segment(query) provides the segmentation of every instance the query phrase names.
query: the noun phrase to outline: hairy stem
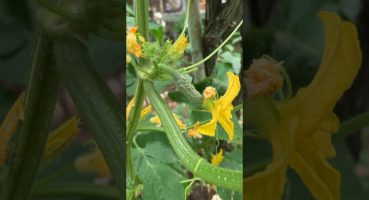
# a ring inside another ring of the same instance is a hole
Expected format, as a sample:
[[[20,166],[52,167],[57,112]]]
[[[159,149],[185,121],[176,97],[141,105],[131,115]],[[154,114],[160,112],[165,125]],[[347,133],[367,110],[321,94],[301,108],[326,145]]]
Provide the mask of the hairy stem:
[[[26,97],[24,119],[20,131],[17,135],[16,143],[12,160],[4,189],[1,196],[3,200],[23,200],[28,199],[39,166],[43,155],[43,151],[47,141],[49,127],[54,110],[58,90],[60,83],[60,78],[55,66],[54,56],[52,54],[52,48],[53,44],[50,38],[42,31],[38,38],[33,60],[31,73],[26,93]]]

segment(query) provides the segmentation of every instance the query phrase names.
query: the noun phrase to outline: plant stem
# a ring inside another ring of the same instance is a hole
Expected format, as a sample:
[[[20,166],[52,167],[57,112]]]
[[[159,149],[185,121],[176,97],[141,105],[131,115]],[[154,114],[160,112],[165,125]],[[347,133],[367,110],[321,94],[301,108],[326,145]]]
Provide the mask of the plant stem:
[[[192,62],[194,63],[202,60],[203,59],[202,40],[201,21],[200,23],[201,18],[199,10],[199,0],[189,0],[187,1],[191,2],[191,6],[187,8],[191,14],[191,18],[189,19],[188,26],[188,31],[190,40],[191,48],[191,52]],[[194,78],[194,82],[196,83],[204,79],[205,77],[205,70],[202,65],[201,63],[198,70],[194,73],[193,72]]]
[[[97,144],[103,155],[108,165],[116,183],[116,186],[121,193],[121,198],[123,199],[125,183],[124,164],[124,157],[125,153],[124,142],[124,132],[125,128],[124,119],[124,114],[122,111],[122,106],[120,102],[112,92],[105,82],[103,78],[94,65],[89,54],[87,47],[77,39],[66,35],[64,36],[54,36],[54,48],[55,58],[57,62],[57,68],[61,75],[63,83],[66,87],[78,110],[81,115],[84,122],[91,131]]]
[[[132,147],[132,141],[134,137],[137,127],[145,96],[144,92],[143,81],[138,79],[137,89],[136,90],[134,106],[129,117],[128,122],[128,128],[126,134],[126,147],[127,151],[126,156],[127,168],[128,174],[132,182],[134,188],[138,182],[138,178],[135,171],[133,163],[131,151]],[[144,37],[146,41],[148,41],[149,33],[148,20],[149,22],[148,7],[148,0],[135,0],[135,18],[139,33]],[[140,62],[141,65],[144,61]]]
[[[137,127],[139,120],[141,111],[145,96],[144,94],[143,87],[143,82],[139,79],[137,86],[135,96],[135,101],[134,106],[129,116],[128,121],[128,125],[126,137],[126,142],[127,152],[126,156],[127,166],[127,170],[128,174],[132,181],[136,179],[136,175],[134,167],[131,153],[132,145],[132,141],[136,132]]]
[[[291,98],[292,96],[292,86],[290,78],[287,72],[284,67],[280,66],[279,69],[285,79],[287,86],[287,99]]]
[[[19,134],[17,134],[16,145],[14,151],[14,155],[11,163],[4,190],[3,189],[2,200],[21,200],[28,199],[37,171],[43,155],[43,151],[47,141],[49,127],[55,107],[57,94],[60,83],[60,78],[55,66],[54,56],[52,54],[52,48],[53,44],[50,38],[43,32],[40,31],[33,59],[32,68],[26,94],[24,118]]]
[[[354,133],[365,127],[369,126],[369,112],[365,112],[351,119],[344,122],[341,126],[337,134],[337,136],[346,137],[353,133]]]
[[[215,54],[228,42],[241,26],[243,22],[242,20],[237,27],[235,29],[222,44],[217,47],[214,51],[205,58],[202,60],[198,62],[187,67],[182,68],[181,70],[185,71],[190,70],[194,68],[196,68],[200,65],[207,61],[208,60]]]
[[[184,35],[187,27],[188,27],[189,17],[191,4],[191,0],[187,0],[187,5],[186,10],[187,8],[186,12],[186,16],[184,24],[184,26],[179,37],[177,38],[179,38]],[[194,0],[193,1],[194,3]]]
[[[135,0],[135,19],[136,25],[138,28],[138,32],[144,37],[146,41],[149,37],[149,17],[148,8],[149,10],[148,4],[149,4],[148,0]]]

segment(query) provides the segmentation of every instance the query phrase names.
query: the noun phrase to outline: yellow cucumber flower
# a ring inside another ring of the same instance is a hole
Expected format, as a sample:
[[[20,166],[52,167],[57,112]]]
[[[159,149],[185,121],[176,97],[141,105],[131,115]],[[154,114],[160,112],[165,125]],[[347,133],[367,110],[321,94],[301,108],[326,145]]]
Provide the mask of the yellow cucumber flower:
[[[197,132],[201,133],[201,134],[210,136],[214,136],[216,132],[217,122],[222,126],[228,135],[230,140],[233,140],[234,132],[234,125],[231,120],[232,116],[231,112],[233,109],[232,101],[235,99],[239,92],[241,87],[240,84],[239,77],[231,72],[227,72],[228,80],[228,86],[226,91],[224,95],[219,98],[218,100],[207,102],[207,99],[205,99],[205,105],[212,115],[211,121],[205,124],[198,127]]]
[[[84,155],[78,158],[75,162],[75,166],[77,170],[77,171],[82,172],[88,173],[88,172],[97,174],[100,177],[112,177],[110,170],[100,150],[96,147],[92,152],[86,155]]]
[[[173,113],[173,115],[177,124],[179,127],[179,128],[183,130],[184,129],[186,129],[186,125],[179,119],[177,115]],[[150,118],[150,122],[154,123],[160,126],[161,126],[161,122],[159,116],[157,115],[153,116],[155,117]]]
[[[80,119],[76,117],[73,117],[67,121],[51,133],[48,137],[46,146],[44,151],[43,158],[45,159],[49,159],[51,158],[63,150],[66,146],[73,138],[79,131],[78,124],[79,126]]]
[[[223,160],[224,158],[223,153],[223,149],[220,149],[220,150],[217,154],[212,156],[211,161],[212,164],[218,166],[219,166],[219,165]]]
[[[278,108],[280,118],[266,128],[268,138],[272,145],[273,155],[273,161],[267,166],[265,170],[248,177],[244,181],[245,199],[257,199],[274,200],[282,198],[284,187],[286,180],[286,174],[288,167],[294,169],[301,178],[306,187],[310,190],[314,199],[321,200],[337,200],[341,198],[340,191],[340,173],[330,165],[326,159],[331,158],[335,156],[335,150],[331,140],[332,133],[336,132],[339,128],[339,121],[337,117],[333,112],[336,103],[342,95],[351,85],[360,68],[361,60],[361,53],[355,26],[351,23],[343,21],[335,14],[321,11],[319,15],[324,24],[325,34],[325,48],[322,62],[313,80],[306,88],[300,89],[295,97],[281,104]]]
[[[134,106],[135,98],[132,98],[130,102],[128,104],[126,110],[126,119],[128,120],[129,115],[131,111]],[[152,106],[150,105],[148,106],[143,109],[142,110],[140,116],[141,119],[147,116],[150,112],[152,108]]]
[[[130,27],[126,37],[126,41],[127,51],[132,54],[136,56],[137,57],[142,57],[142,48],[140,44],[138,43],[137,38],[137,31],[138,31],[137,27]],[[145,42],[145,39],[141,36],[138,37],[138,38],[140,42]]]
[[[198,127],[200,126],[200,122],[196,122],[193,127],[193,128],[189,130],[188,134],[189,136],[197,139],[201,139],[202,137],[202,135],[197,132]]]
[[[111,173],[109,168],[100,150],[98,149],[97,149],[89,154],[82,156],[77,159],[75,163],[76,169],[80,172],[89,172],[96,173],[98,176],[103,177],[111,177]]]
[[[174,51],[175,51],[180,54],[183,54],[185,49],[187,48],[189,44],[188,39],[185,35],[181,35],[173,45],[173,47]]]
[[[8,147],[8,143],[11,138],[16,131],[19,121],[23,119],[24,113],[24,111],[25,93],[23,92],[17,99],[7,114],[5,118],[0,127],[0,166],[4,165],[6,158]]]

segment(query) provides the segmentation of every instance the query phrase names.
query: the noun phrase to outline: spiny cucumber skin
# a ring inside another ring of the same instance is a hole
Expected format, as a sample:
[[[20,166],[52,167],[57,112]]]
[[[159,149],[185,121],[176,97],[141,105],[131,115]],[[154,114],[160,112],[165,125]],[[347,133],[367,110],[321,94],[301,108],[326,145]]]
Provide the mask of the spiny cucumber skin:
[[[163,127],[172,147],[179,159],[184,165],[188,169],[196,176],[208,182],[227,189],[239,191],[242,191],[243,177],[241,171],[236,171],[215,166],[209,163],[198,155],[192,148],[188,143],[175,121],[171,114],[171,112],[165,104],[155,89],[151,82],[145,81],[144,85],[145,89],[145,92],[150,100],[150,101],[163,124]]]
[[[178,91],[182,94],[183,94],[185,98],[187,98],[188,101],[195,105],[201,105],[203,100],[203,99],[202,95],[198,92],[192,84],[191,82],[191,78],[188,76],[182,74],[178,74],[175,76],[175,80],[177,91]]]

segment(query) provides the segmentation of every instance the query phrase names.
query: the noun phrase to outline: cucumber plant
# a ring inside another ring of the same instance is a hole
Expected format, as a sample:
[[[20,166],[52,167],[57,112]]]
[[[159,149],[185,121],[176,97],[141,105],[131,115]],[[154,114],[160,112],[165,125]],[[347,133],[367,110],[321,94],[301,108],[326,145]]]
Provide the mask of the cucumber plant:
[[[147,1],[134,1],[136,26],[127,30],[127,49],[129,53],[127,59],[137,78],[136,91],[131,106],[127,106],[127,129],[126,136],[127,152],[126,156],[127,166],[127,199],[134,199],[178,199],[178,195],[183,194],[185,200],[188,195],[188,191],[194,182],[208,183],[219,187],[219,191],[223,189],[230,191],[232,197],[236,193],[241,194],[243,179],[242,168],[219,166],[213,162],[209,162],[214,150],[222,156],[219,145],[220,141],[225,143],[229,142],[234,146],[242,147],[242,135],[240,126],[235,114],[228,111],[232,118],[232,124],[236,124],[237,130],[232,125],[231,132],[237,132],[237,141],[219,136],[220,131],[225,135],[226,128],[215,125],[216,133],[211,137],[204,136],[201,140],[197,140],[190,136],[191,131],[200,138],[201,134],[210,136],[213,134],[199,131],[211,122],[206,114],[206,120],[195,124],[188,128],[184,128],[177,115],[173,114],[167,103],[160,94],[157,85],[164,85],[168,81],[174,84],[186,107],[193,111],[193,116],[197,115],[195,111],[214,113],[210,111],[227,97],[227,92],[219,98],[218,94],[214,94],[211,100],[201,93],[192,82],[189,73],[198,70],[198,66],[213,56],[227,43],[242,25],[242,20],[226,40],[213,52],[202,60],[187,67],[178,67],[179,60],[183,58],[184,49],[189,45],[185,33],[189,16],[188,11],[191,1],[188,1],[186,17],[183,30],[175,42],[167,41],[162,44],[158,41],[150,42],[147,13],[148,9]],[[143,115],[144,110],[149,107],[143,106],[146,97],[153,109],[152,114],[156,116],[150,119],[151,123],[155,121],[162,127],[154,127]],[[169,158],[160,157],[160,151],[166,152]],[[164,140],[162,134],[153,137],[154,132],[166,133]],[[214,119],[218,117],[219,113],[212,115]],[[231,78],[228,85],[232,85]],[[161,146],[155,143],[162,142]],[[233,106],[229,105],[231,111]],[[158,149],[153,149],[154,145]],[[158,142],[156,137],[160,138]],[[241,157],[242,153],[237,155]]]

